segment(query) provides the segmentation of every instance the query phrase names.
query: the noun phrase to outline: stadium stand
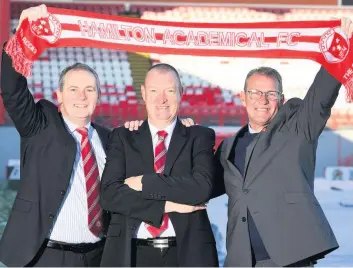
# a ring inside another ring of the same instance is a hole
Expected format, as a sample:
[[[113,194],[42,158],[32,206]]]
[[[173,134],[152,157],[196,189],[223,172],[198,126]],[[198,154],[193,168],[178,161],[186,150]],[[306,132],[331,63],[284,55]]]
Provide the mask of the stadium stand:
[[[149,67],[158,62],[169,62],[179,70],[185,91],[180,115],[193,117],[197,123],[209,125],[240,125],[246,123],[246,115],[238,94],[242,90],[246,73],[252,68],[264,65],[268,65],[279,70],[283,77],[286,98],[295,97],[303,97],[318,69],[318,63],[302,60],[244,59],[238,58],[213,58],[167,55],[145,54],[138,54],[121,51],[87,48],[70,47],[70,48],[49,49],[42,54],[39,60],[35,62],[33,69],[33,77],[28,79],[29,86],[36,101],[43,98],[56,102],[56,96],[55,91],[58,87],[58,78],[62,69],[75,62],[83,62],[93,67],[98,73],[102,86],[102,94],[100,103],[96,110],[95,120],[113,128],[127,120],[144,118],[145,113],[140,94],[140,86],[143,81],[144,74]],[[200,7],[186,6],[182,7],[147,5],[131,5],[129,10],[122,4],[101,4],[51,3],[47,6],[90,11],[113,15],[139,17],[143,19],[172,21],[207,22],[251,22],[285,20],[315,20],[343,16],[353,17],[353,12],[348,10],[278,9],[227,7]],[[351,106],[344,105],[333,111],[327,126],[336,128],[342,126],[353,126],[352,111]],[[11,7],[11,29],[16,26],[22,10],[33,5],[28,2],[12,2]],[[304,65],[305,71],[298,74],[298,70],[302,70]]]

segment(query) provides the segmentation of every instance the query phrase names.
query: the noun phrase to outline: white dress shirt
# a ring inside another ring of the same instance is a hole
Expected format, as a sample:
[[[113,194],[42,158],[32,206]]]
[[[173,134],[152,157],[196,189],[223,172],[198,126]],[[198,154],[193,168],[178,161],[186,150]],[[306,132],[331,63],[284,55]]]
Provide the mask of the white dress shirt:
[[[93,235],[88,228],[88,213],[87,202],[86,185],[83,164],[81,154],[81,148],[80,144],[82,137],[76,130],[78,127],[68,120],[64,118],[64,121],[69,132],[75,139],[77,146],[77,150],[74,164],[69,186],[62,204],[57,215],[56,216],[54,224],[48,238],[56,241],[70,243],[95,243],[101,239]],[[106,159],[106,155],[100,139],[96,130],[89,123],[85,126],[88,130],[88,137],[95,154],[100,176],[101,178]]]
[[[165,143],[166,149],[168,150],[171,139],[177,120],[176,118],[171,124],[164,129],[159,129],[154,126],[149,122],[148,121],[150,131],[151,133],[153,145],[153,152],[155,152],[155,149],[158,142],[158,136],[157,132],[161,130],[167,131],[168,135],[164,141]],[[149,232],[145,226],[145,223],[142,223],[137,230],[136,235],[137,238],[142,239],[152,238],[152,236]],[[170,217],[168,223],[168,228],[162,233],[158,236],[161,237],[175,237],[175,233],[174,228],[170,219]]]

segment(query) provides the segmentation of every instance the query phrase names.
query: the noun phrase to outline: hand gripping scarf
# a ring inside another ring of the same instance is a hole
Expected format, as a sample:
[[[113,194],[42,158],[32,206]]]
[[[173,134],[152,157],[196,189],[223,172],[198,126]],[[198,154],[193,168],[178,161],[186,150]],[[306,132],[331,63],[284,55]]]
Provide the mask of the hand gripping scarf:
[[[241,57],[276,58],[307,59],[315,61],[324,66],[327,71],[344,85],[347,90],[347,102],[353,102],[353,57],[351,49],[353,45],[353,37],[349,40],[340,27],[340,21],[336,20],[328,21],[300,21],[245,23],[189,23],[154,21],[99,14],[90,12],[52,8],[48,8],[48,17],[30,23],[25,19],[18,30],[10,39],[5,48],[6,53],[12,58],[14,69],[25,76],[30,76],[33,61],[37,59],[44,50],[53,47],[90,47],[123,50],[133,52],[145,52],[165,54],[193,55],[198,56]]]

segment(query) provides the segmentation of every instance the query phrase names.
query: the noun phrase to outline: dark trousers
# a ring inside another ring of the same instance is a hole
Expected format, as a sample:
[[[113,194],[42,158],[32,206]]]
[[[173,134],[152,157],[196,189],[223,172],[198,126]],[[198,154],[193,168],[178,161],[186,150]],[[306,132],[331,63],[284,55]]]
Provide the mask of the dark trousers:
[[[134,267],[178,267],[177,252],[177,247],[175,246],[167,248],[160,249],[149,246],[137,246],[133,244],[132,247],[131,258],[131,266]]]
[[[43,245],[35,257],[26,267],[99,267],[100,265],[102,255],[103,251],[103,246],[92,250],[86,253],[78,253],[71,251],[49,248],[44,244]]]

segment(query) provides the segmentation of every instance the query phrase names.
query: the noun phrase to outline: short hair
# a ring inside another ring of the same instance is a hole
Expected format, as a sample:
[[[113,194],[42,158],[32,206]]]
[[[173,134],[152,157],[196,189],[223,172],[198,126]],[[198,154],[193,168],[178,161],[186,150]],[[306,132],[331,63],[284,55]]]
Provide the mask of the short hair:
[[[176,82],[176,85],[180,91],[182,90],[182,86],[180,76],[176,68],[169,64],[165,63],[158,63],[149,68],[146,74],[145,79],[146,81],[146,78],[149,72],[153,70],[156,70],[162,72],[168,72],[173,74],[175,78]]]
[[[263,66],[265,67],[261,67],[254,69],[252,69],[247,75],[245,81],[244,88],[244,92],[247,88],[247,83],[249,79],[252,75],[257,74],[263,75],[271,78],[275,80],[276,84],[277,90],[281,94],[283,94],[283,91],[282,78],[280,74],[276,69],[269,67]]]
[[[96,82],[96,88],[98,92],[98,96],[100,96],[101,92],[100,85],[99,77],[96,71],[92,68],[86,64],[80,63],[76,63],[74,64],[69,66],[62,70],[62,71],[60,74],[59,81],[59,85],[60,91],[63,91],[65,77],[68,72],[73,70],[75,71],[79,70],[83,70],[88,72],[92,74],[95,78]]]

